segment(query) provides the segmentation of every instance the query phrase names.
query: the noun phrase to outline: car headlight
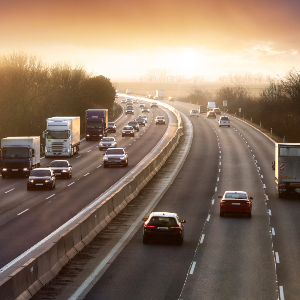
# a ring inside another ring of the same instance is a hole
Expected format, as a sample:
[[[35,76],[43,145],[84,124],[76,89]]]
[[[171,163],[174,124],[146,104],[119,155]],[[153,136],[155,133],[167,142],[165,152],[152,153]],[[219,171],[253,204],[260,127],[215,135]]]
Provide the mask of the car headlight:
[[[103,143],[100,143],[100,146],[103,146]]]
[[[32,183],[35,181],[32,179],[30,180],[28,181]]]
[[[62,172],[69,172],[66,170],[62,170]]]
[[[108,160],[108,157],[106,156],[104,156],[104,160]]]
[[[88,134],[85,136],[89,137],[91,135]]]
[[[51,180],[46,179],[45,182],[46,183],[50,181]]]
[[[23,171],[28,171],[28,168],[23,168]]]
[[[3,172],[7,171],[7,168],[3,168],[2,171],[5,171]]]
[[[120,159],[122,159],[122,160],[127,158],[125,156],[121,156]]]

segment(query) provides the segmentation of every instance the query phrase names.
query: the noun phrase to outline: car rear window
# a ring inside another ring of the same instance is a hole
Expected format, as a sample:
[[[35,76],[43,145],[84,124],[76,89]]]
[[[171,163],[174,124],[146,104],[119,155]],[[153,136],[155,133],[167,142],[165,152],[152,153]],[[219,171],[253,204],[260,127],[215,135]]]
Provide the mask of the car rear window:
[[[225,198],[240,199],[247,199],[247,195],[242,193],[226,193],[225,196]]]
[[[124,154],[124,150],[122,149],[108,149],[106,153],[107,154],[111,155],[112,154]]]
[[[31,176],[36,176],[40,177],[45,176],[51,176],[51,174],[50,170],[34,170],[31,172]]]
[[[227,117],[221,117],[221,120],[224,121],[229,121],[229,118]]]
[[[172,226],[172,225],[176,226],[176,225],[178,226],[176,219],[172,217],[152,217],[148,224],[150,225],[161,226]]]
[[[53,167],[68,167],[68,163],[65,161],[54,161],[52,162],[51,162],[50,166]]]

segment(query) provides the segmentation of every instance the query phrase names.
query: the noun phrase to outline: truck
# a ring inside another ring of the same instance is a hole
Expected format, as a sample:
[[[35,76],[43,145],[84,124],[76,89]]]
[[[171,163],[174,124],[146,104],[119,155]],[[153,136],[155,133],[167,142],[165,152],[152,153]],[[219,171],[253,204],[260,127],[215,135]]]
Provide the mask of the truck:
[[[80,117],[54,117],[46,119],[47,125],[46,129],[43,133],[43,137],[45,138],[45,158],[50,157],[68,156],[71,157],[79,152],[80,138]]]
[[[130,89],[126,89],[126,94],[131,94],[131,90]]]
[[[160,99],[158,100],[163,100],[164,98],[164,90],[156,90],[156,96]]]
[[[32,169],[40,167],[40,136],[29,136],[27,137],[9,137],[1,139],[1,170],[2,178],[4,178],[15,175],[28,177]]]
[[[216,106],[215,102],[208,102],[207,109],[209,110],[213,110]]]
[[[207,113],[207,106],[200,106],[199,110],[201,114],[202,113]]]
[[[275,161],[272,162],[272,168],[275,172],[275,180],[277,187],[278,193],[280,198],[284,198],[291,193],[300,193],[300,143],[275,143]]]
[[[102,138],[107,136],[108,120],[108,109],[87,109],[86,112],[85,116],[86,116],[85,120],[86,140],[87,141],[94,139],[99,140],[103,139]]]

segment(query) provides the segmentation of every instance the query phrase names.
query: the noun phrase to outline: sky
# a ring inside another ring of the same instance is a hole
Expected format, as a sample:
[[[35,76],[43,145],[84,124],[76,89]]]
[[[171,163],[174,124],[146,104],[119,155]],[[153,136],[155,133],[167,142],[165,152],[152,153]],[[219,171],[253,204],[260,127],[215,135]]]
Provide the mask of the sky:
[[[156,68],[169,70],[179,75],[191,76],[203,76],[212,80],[229,72],[249,71],[255,73],[259,72],[273,76],[282,75],[292,69],[300,70],[300,0],[120,0],[0,0],[0,55],[20,51],[37,55],[47,63],[67,62],[73,64],[80,63],[90,72],[117,80],[121,78],[138,78],[150,69]]]

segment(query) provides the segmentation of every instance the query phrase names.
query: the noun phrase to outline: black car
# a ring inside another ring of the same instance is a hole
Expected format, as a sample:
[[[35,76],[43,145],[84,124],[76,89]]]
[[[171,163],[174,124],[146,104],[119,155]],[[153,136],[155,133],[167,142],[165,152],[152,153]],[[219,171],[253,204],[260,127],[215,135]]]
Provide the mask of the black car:
[[[108,122],[107,132],[112,132],[116,133],[116,127],[115,122]]]
[[[140,126],[145,126],[146,122],[144,118],[136,118],[136,120]]]
[[[216,113],[213,111],[208,111],[207,114],[207,118],[216,118]]]
[[[125,152],[124,148],[109,148],[104,154],[103,152],[104,157],[103,158],[104,162],[103,164],[104,168],[106,168],[110,165],[120,165],[124,167],[128,166],[128,154],[129,153]]]
[[[60,177],[71,178],[72,176],[72,167],[68,161],[66,160],[53,160],[48,167],[53,171],[56,177]]]
[[[152,212],[148,218],[143,218],[144,223],[143,230],[143,244],[147,244],[149,240],[154,239],[162,239],[175,240],[181,246],[183,242],[184,232],[184,226],[185,220],[180,220],[176,213],[164,212]]]
[[[131,108],[127,108],[125,112],[126,116],[128,114],[134,114],[134,110]]]
[[[134,137],[134,128],[131,126],[125,126],[122,130],[122,137],[123,137],[128,135]]]
[[[50,168],[37,168],[33,170],[32,170],[30,175],[27,181],[27,190],[30,190],[35,188],[54,189],[55,187],[55,181],[56,181],[54,173]]]
[[[127,125],[130,126],[131,126],[135,129],[133,130],[139,131],[139,123],[136,121],[130,121],[130,123],[129,121]]]

